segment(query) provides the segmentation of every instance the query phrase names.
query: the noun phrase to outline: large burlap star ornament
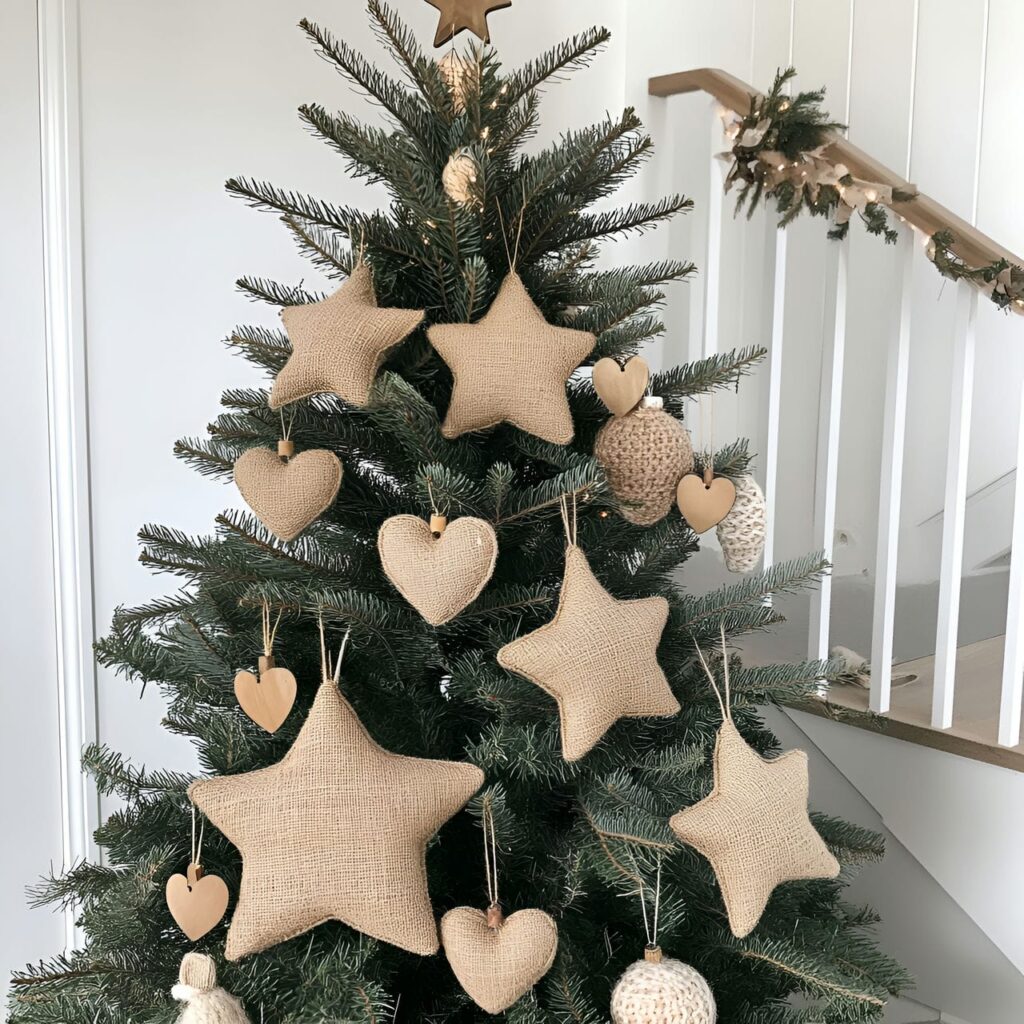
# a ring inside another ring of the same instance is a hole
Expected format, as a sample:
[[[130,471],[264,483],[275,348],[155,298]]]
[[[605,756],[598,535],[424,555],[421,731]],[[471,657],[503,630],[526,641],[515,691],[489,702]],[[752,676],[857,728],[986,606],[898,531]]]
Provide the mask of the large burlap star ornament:
[[[430,326],[427,338],[454,374],[453,394],[441,431],[447,439],[507,422],[528,433],[555,444],[566,444],[573,439],[574,428],[566,393],[566,381],[594,347],[597,338],[588,332],[548,324],[514,271],[506,277],[491,308],[479,322]]]
[[[676,836],[708,858],[719,882],[732,932],[738,939],[746,936],[756,927],[775,888],[786,881],[835,878],[841,869],[808,817],[809,778],[806,752],[792,750],[768,762],[745,742],[728,713],[728,683],[722,703],[724,718],[713,753],[714,785],[711,795],[672,816],[669,823]],[[714,679],[701,654],[701,661],[714,686]]]
[[[349,277],[335,293],[320,302],[286,307],[281,315],[294,352],[278,374],[272,389],[269,405],[274,409],[316,394],[332,392],[353,405],[364,406],[368,403],[370,391],[380,367],[390,352],[424,320],[424,311],[378,307],[370,268],[360,261]]]
[[[615,722],[624,717],[673,716],[681,710],[656,659],[656,652],[668,615],[668,603],[662,596],[619,601],[607,592],[593,575],[584,552],[574,544],[567,549],[565,569],[556,615],[551,622],[499,649],[498,660],[503,667],[526,677],[555,698],[559,707],[563,755],[568,762],[578,760],[591,750]]]
[[[195,782],[188,791],[191,799],[241,852],[243,867],[238,903],[228,933],[225,954],[230,961],[258,952],[301,934],[329,920],[339,920],[372,937],[425,956],[436,952],[440,943],[427,887],[425,848],[432,836],[463,807],[484,781],[483,772],[473,765],[401,756],[384,750],[371,738],[333,680],[325,676],[308,717],[291,749],[277,765],[253,772]]]

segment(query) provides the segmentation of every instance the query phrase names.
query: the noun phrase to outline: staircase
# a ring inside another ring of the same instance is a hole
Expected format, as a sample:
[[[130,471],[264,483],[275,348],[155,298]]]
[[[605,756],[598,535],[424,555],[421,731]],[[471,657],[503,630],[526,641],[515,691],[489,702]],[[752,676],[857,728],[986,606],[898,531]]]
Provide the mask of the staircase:
[[[865,685],[823,685],[820,699],[771,721],[785,743],[809,748],[820,802],[887,834],[890,852],[883,870],[867,870],[858,891],[882,910],[888,944],[917,974],[921,1007],[892,1008],[892,1020],[1005,1024],[1019,1019],[1024,999],[1024,823],[1024,744],[1020,743],[1024,674],[1024,476],[1024,364],[990,342],[1004,331],[1019,346],[1024,325],[998,310],[975,285],[941,279],[925,250],[935,231],[952,230],[957,254],[970,266],[1023,261],[925,193],[891,208],[900,235],[894,247],[853,227],[844,241],[825,240],[826,226],[805,217],[780,230],[772,211],[733,220],[730,196],[723,203],[722,113],[747,111],[755,89],[720,69],[698,69],[651,78],[648,93],[667,102],[663,123],[690,146],[674,150],[671,174],[678,181],[700,181],[694,222],[668,240],[668,250],[695,258],[703,277],[669,313],[669,330],[691,338],[689,351],[673,351],[668,361],[702,357],[739,345],[762,344],[769,350],[762,379],[714,409],[719,445],[732,436],[750,436],[760,456],[754,470],[765,491],[770,516],[764,567],[809,550],[824,550],[835,571],[817,593],[777,601],[787,621],[775,634],[751,637],[742,654],[751,664],[826,657],[836,644],[861,652],[871,660]],[[908,182],[845,139],[837,139],[825,153],[860,178],[900,188]],[[717,586],[728,578],[712,540],[683,581],[692,591]]]

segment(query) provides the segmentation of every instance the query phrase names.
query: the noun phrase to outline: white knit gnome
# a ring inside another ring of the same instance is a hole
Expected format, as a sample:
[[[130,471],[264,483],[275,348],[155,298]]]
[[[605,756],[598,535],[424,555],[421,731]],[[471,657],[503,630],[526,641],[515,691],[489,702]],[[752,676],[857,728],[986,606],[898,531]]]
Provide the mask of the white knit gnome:
[[[214,962],[208,955],[187,952],[182,961],[179,974],[179,983],[172,987],[171,993],[174,998],[186,1004],[176,1024],[251,1024],[239,1000],[221,988],[216,986],[216,970]]]

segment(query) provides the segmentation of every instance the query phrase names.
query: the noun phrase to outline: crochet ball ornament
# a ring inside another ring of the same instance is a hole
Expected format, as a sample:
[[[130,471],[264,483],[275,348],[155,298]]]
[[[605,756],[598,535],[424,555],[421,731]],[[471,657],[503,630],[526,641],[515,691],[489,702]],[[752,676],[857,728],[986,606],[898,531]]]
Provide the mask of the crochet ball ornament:
[[[717,1017],[716,1005],[711,989],[702,975],[689,965],[671,958],[661,958],[659,950],[648,950],[644,960],[637,961],[627,968],[613,990],[611,1002],[611,1016],[614,1024],[715,1024]]]
[[[746,475],[735,480],[736,496],[732,508],[717,527],[717,534],[727,569],[735,573],[745,573],[754,569],[763,551],[766,538],[766,501],[761,489],[752,476]]]
[[[471,152],[462,148],[450,157],[442,172],[442,184],[446,193],[452,201],[460,205],[467,205],[473,202],[475,185],[478,177],[478,165]]]
[[[250,1024],[249,1019],[238,999],[216,985],[216,970],[214,960],[205,954],[187,953],[182,961],[179,973],[179,981],[170,992],[175,999],[186,1004],[176,1024]]]
[[[474,60],[464,57],[454,50],[449,50],[438,62],[438,69],[451,97],[453,108],[458,113],[464,112],[466,105],[466,98],[471,89],[476,87],[480,65]]]
[[[622,517],[637,525],[650,526],[664,518],[674,504],[678,481],[693,469],[693,450],[687,430],[679,421],[663,410],[660,398],[646,398],[638,409],[627,415],[611,419],[602,427],[595,441],[594,454],[605,470],[611,490],[619,501]]]

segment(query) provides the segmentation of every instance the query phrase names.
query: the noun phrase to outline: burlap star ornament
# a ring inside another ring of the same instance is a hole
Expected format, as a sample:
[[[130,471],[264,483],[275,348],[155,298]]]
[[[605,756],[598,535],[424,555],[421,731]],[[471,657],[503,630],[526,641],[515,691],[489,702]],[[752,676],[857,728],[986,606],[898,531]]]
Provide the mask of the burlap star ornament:
[[[365,406],[378,371],[391,350],[417,328],[424,318],[425,311],[378,307],[370,267],[360,262],[339,289],[326,299],[315,303],[285,307],[281,317],[294,350],[274,382],[269,404],[274,409],[316,394],[333,393],[353,405]]]
[[[566,381],[596,345],[596,337],[588,332],[550,325],[530,297],[521,279],[514,271],[506,277],[491,308],[479,322],[430,326],[427,338],[454,374],[453,396],[441,431],[447,439],[507,422],[528,433],[555,444],[566,444],[573,439],[574,428],[566,393]]]
[[[763,758],[745,742],[729,715],[727,682],[724,701],[720,694],[724,717],[713,754],[714,786],[711,795],[672,816],[669,825],[679,840],[697,849],[709,860],[720,885],[731,929],[736,938],[744,938],[756,927],[775,888],[787,881],[836,878],[841,868],[810,821],[808,813],[809,778],[806,752],[792,750],[770,761]],[[701,654],[701,661],[714,686],[714,678]]]
[[[430,955],[438,950],[438,935],[427,887],[425,849],[430,838],[471,798],[485,778],[474,765],[401,756],[384,750],[372,739],[332,679],[325,678],[294,745],[279,763],[263,770],[195,782],[188,791],[192,800],[240,851],[243,865],[238,902],[228,933],[225,954],[230,961],[270,948],[330,920],[339,920],[370,936],[417,954]]]
[[[584,552],[574,544],[567,549],[565,569],[556,615],[551,622],[499,649],[498,660],[503,667],[526,677],[556,699],[559,708],[563,756],[568,761],[578,760],[590,751],[614,723],[623,717],[673,716],[681,710],[655,655],[668,615],[668,603],[662,596],[619,601],[607,592],[593,575]]]

